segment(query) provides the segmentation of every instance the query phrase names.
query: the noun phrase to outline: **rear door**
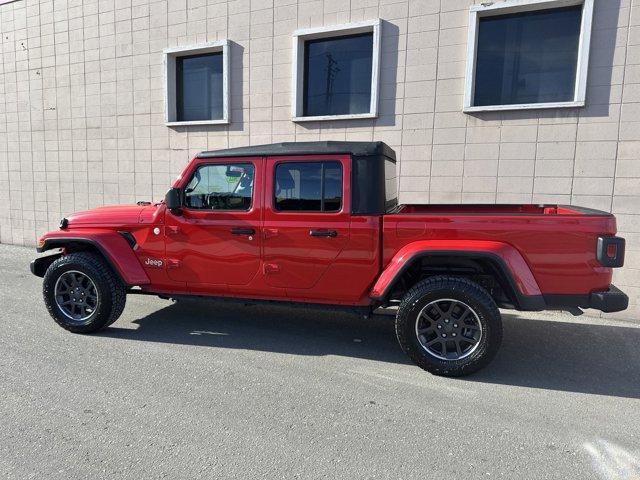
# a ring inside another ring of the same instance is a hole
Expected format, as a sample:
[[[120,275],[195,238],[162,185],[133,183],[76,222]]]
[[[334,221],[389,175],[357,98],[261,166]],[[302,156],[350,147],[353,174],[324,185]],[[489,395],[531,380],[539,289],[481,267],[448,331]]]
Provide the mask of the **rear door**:
[[[349,171],[349,156],[320,155],[300,157],[268,157],[266,162],[263,231],[263,257],[266,282],[273,287],[285,288],[289,293],[311,289],[326,272],[348,242],[350,230]]]
[[[184,191],[184,207],[178,215],[167,212],[165,229],[168,274],[172,280],[187,282],[188,287],[201,288],[211,292],[224,291],[227,286],[247,285],[260,271],[261,227],[262,178],[264,162],[262,158],[239,158],[205,161],[199,162],[185,180]]]

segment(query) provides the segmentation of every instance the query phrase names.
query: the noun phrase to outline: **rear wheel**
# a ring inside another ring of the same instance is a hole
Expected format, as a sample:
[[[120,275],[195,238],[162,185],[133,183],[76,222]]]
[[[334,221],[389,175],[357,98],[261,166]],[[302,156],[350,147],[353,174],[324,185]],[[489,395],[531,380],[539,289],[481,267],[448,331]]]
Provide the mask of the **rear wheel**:
[[[60,326],[70,331],[78,333],[87,333],[96,331],[109,325],[116,321],[123,311],[126,300],[126,291],[124,285],[108,265],[97,255],[87,252],[78,252],[60,257],[50,265],[45,274],[43,284],[43,294],[45,303],[50,314]]]
[[[462,278],[452,277],[432,277],[417,284],[406,294],[399,308],[396,318],[396,332],[399,343],[405,352],[418,366],[436,375],[453,376],[462,376],[478,371],[489,363],[498,351],[502,338],[502,325],[499,310],[490,295],[476,283]]]

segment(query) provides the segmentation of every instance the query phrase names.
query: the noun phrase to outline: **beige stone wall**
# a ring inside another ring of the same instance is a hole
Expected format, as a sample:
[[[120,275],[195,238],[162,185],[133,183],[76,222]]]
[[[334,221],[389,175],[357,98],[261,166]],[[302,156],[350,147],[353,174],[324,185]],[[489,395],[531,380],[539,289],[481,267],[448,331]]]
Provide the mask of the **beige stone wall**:
[[[570,203],[612,211],[618,215],[620,232],[628,239],[628,266],[616,274],[616,282],[630,294],[634,308],[625,315],[638,317],[640,289],[640,0],[596,0],[586,109],[472,114],[461,113],[465,67],[468,9],[473,0],[197,0],[20,0],[0,5],[0,204],[0,242],[33,245],[38,234],[56,226],[63,214],[100,205],[161,198],[173,178],[195,152],[206,149],[294,140],[382,140],[393,146],[400,158],[401,202],[537,202]],[[380,118],[368,120],[295,124],[290,121],[291,33],[297,28],[345,23],[376,18],[383,19]],[[233,42],[231,53],[231,125],[169,128],[164,125],[163,48],[226,38]]]

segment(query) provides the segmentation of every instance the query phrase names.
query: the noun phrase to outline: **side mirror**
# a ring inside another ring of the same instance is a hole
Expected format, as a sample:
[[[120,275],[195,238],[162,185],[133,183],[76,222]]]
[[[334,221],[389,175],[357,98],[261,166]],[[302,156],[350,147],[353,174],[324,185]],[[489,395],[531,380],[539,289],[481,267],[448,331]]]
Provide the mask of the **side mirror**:
[[[178,212],[182,206],[182,193],[180,189],[176,188],[172,188],[168,190],[165,196],[165,203],[167,208],[174,214]]]

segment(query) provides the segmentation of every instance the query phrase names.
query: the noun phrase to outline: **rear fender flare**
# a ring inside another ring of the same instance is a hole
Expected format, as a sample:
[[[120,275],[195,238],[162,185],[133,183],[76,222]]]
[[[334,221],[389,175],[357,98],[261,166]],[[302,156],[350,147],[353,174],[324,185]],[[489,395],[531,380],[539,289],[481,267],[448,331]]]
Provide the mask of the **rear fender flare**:
[[[488,259],[498,268],[509,284],[512,293],[521,309],[530,310],[543,310],[545,306],[540,289],[527,263],[517,249],[503,242],[487,241],[470,241],[456,240],[450,241],[430,240],[409,243],[401,248],[385,268],[370,292],[370,296],[373,300],[384,302],[391,293],[395,284],[406,270],[416,261],[422,258],[432,256],[455,256]]]
[[[37,247],[38,252],[42,252],[56,248],[65,248],[77,245],[85,245],[97,250],[125,284],[129,286],[133,286],[149,284],[150,281],[133,250],[125,238],[117,232],[111,231],[99,231],[93,230],[89,232],[74,232],[64,231],[47,233],[41,240],[41,246]]]

